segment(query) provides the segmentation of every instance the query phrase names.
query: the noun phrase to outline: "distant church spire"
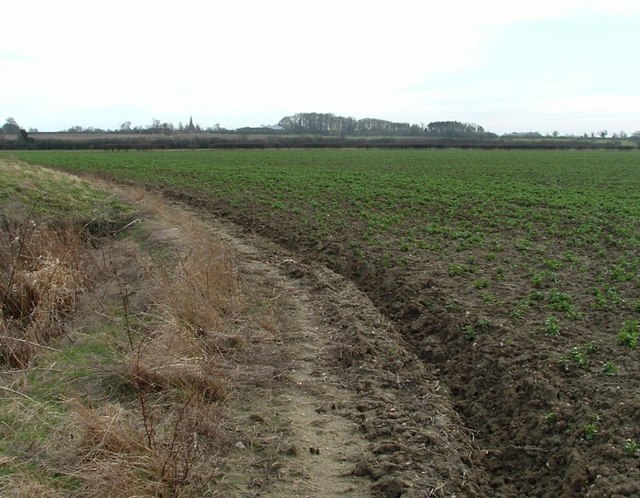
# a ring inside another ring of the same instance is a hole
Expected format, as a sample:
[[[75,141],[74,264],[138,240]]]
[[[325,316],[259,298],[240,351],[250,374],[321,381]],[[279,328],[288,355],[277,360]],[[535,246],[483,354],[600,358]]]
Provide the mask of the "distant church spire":
[[[195,126],[194,127],[192,116],[190,116],[189,124],[188,125],[186,129],[186,131],[191,132],[196,131]]]

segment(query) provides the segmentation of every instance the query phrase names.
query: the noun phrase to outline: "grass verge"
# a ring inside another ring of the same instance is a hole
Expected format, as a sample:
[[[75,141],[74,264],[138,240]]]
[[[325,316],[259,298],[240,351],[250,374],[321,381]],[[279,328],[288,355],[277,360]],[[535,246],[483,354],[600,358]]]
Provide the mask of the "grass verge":
[[[250,363],[257,346],[261,354],[276,332],[258,325],[271,317],[272,310],[251,308],[229,251],[213,240],[203,225],[186,213],[164,211],[161,203],[150,199],[143,191],[129,192],[129,202],[71,176],[4,160],[0,164],[0,197],[3,207],[0,254],[0,494],[18,496],[216,496],[216,483],[225,454],[232,444],[224,424],[225,401],[233,392],[238,363]]]

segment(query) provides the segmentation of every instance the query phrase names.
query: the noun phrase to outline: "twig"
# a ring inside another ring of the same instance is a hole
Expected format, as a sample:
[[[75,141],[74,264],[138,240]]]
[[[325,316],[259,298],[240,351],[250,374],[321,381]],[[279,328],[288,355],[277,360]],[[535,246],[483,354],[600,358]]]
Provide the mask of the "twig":
[[[137,223],[142,222],[142,219],[138,218],[130,222],[123,227],[113,233],[113,235],[116,235],[120,233]]]
[[[47,346],[43,344],[30,341],[23,339],[5,335],[0,335],[0,339],[10,340],[27,344],[38,347],[55,352],[61,352],[62,350]]]
[[[11,393],[15,394],[24,398],[32,402],[35,402],[32,398],[20,392],[4,386],[0,386],[0,389],[4,390]]]
[[[0,375],[11,375],[23,373],[40,371],[45,372],[51,372],[60,373],[64,370],[53,368],[42,368],[34,367],[32,368],[20,369],[0,370]]]
[[[139,340],[137,346],[134,348],[133,333],[130,321],[130,308],[128,294],[118,273],[115,264],[111,258],[109,259],[113,273],[117,283],[123,307],[125,323],[125,328],[131,351],[135,356],[133,376],[136,392],[142,413],[142,417],[149,449],[155,448],[155,434],[154,429],[150,422],[150,417],[148,408],[142,385],[140,362],[142,346],[144,341],[144,337]]]

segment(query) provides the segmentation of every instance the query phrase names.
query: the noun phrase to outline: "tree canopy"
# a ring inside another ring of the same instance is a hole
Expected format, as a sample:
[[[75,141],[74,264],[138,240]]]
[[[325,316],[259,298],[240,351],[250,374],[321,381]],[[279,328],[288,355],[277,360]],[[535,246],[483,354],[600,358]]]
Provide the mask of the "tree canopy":
[[[5,124],[0,128],[0,132],[4,134],[15,134],[19,133],[21,128],[18,124],[14,118],[9,117],[8,119],[7,117]]]
[[[427,126],[400,122],[395,122],[372,118],[356,119],[352,117],[337,116],[330,113],[300,113],[290,116],[286,116],[279,121],[278,126],[285,132],[295,134],[310,134],[352,136],[422,136],[427,135],[439,137],[481,137],[490,135],[479,125],[453,121],[431,122]]]

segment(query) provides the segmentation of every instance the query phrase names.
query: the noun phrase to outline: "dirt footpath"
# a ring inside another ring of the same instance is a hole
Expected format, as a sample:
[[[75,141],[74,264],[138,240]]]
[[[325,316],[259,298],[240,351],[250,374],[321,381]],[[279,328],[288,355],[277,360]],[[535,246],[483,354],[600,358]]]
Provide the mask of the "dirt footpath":
[[[272,373],[263,384],[239,389],[229,398],[230,418],[227,423],[235,435],[234,448],[220,473],[221,496],[325,497],[330,496],[354,497],[482,496],[487,494],[487,479],[474,463],[478,456],[472,447],[473,434],[463,429],[446,391],[409,349],[396,329],[354,284],[319,264],[300,264],[294,255],[274,244],[217,218],[202,215],[214,236],[234,250],[241,277],[256,291],[256,298],[278,303],[279,359],[265,358],[265,370]]]

